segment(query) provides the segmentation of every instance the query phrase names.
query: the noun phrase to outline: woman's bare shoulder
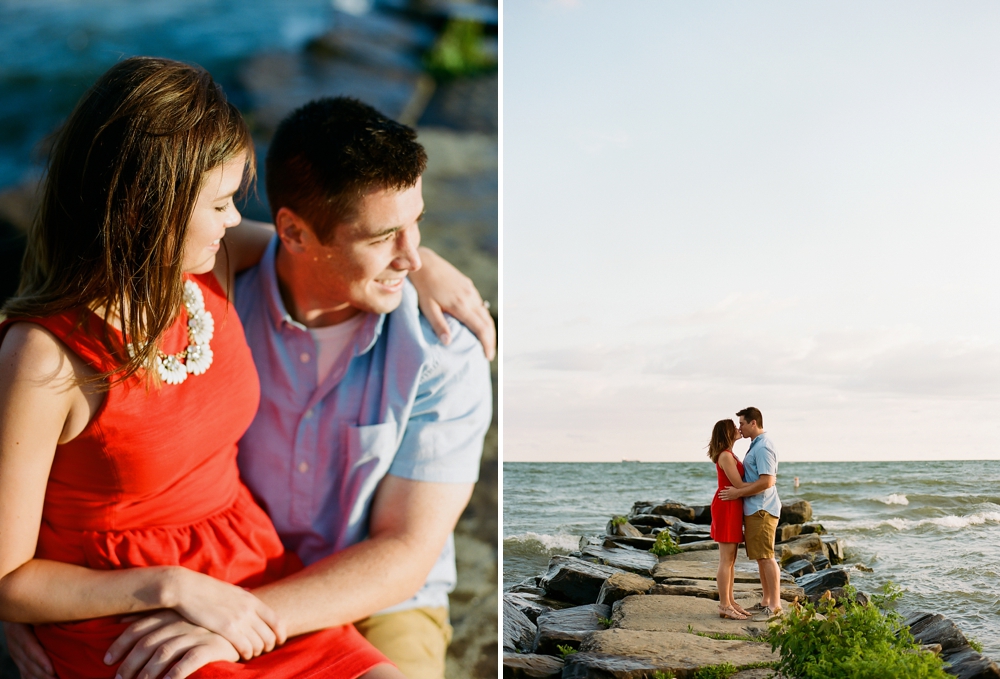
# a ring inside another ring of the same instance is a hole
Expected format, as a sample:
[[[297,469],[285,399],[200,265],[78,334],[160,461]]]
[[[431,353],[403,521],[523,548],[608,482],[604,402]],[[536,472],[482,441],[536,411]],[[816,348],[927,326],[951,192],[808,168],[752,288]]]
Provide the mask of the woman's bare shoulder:
[[[62,381],[75,375],[76,370],[74,365],[77,361],[70,350],[52,333],[40,325],[26,321],[14,322],[8,329],[0,345],[0,375],[21,379],[26,378],[38,381],[39,386]]]

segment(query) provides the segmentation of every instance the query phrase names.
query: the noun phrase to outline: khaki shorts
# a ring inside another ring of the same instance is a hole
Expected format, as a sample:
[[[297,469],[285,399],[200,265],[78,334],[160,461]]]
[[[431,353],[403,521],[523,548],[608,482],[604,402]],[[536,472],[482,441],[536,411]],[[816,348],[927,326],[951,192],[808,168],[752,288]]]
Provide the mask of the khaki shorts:
[[[391,660],[408,679],[444,679],[446,651],[452,637],[447,608],[428,608],[412,609],[373,616],[355,623],[356,627],[367,640]]]
[[[747,557],[751,560],[774,559],[774,542],[778,518],[771,515],[764,510],[760,510],[755,513],[744,517],[744,534]]]

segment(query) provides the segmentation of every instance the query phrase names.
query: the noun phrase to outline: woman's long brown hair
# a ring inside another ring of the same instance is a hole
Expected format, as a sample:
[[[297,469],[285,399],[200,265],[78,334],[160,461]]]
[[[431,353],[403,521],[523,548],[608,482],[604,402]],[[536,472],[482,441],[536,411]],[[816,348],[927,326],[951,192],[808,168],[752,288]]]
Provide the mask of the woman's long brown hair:
[[[726,450],[731,450],[733,444],[739,437],[739,433],[737,427],[731,419],[726,419],[717,422],[714,426],[708,448],[708,455],[713,463],[717,463],[718,458],[721,453]]]
[[[133,343],[131,357],[109,330],[103,339],[111,356],[118,357],[118,369],[99,377],[123,380],[152,363],[163,335],[179,314],[183,291],[182,262],[185,233],[206,173],[244,152],[248,155],[245,178],[252,181],[255,167],[252,139],[243,118],[205,69],[166,59],[137,57],[123,60],[107,71],[84,96],[58,133],[50,155],[40,208],[30,228],[19,290],[0,310],[9,318],[46,317],[71,310],[102,309],[106,324],[115,315],[127,340]]]

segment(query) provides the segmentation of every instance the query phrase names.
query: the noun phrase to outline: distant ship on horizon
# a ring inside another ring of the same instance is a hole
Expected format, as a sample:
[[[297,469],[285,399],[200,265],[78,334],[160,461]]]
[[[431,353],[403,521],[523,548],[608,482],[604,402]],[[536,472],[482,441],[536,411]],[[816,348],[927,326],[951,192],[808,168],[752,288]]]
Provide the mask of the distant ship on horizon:
[[[641,461],[642,460],[636,459],[622,459],[622,463],[640,463]]]

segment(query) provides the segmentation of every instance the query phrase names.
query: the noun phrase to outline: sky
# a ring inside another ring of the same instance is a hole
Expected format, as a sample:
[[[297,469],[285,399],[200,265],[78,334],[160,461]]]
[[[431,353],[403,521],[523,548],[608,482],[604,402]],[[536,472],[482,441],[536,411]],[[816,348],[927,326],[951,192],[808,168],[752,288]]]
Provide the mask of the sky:
[[[1000,457],[996,436],[1000,423],[1000,80],[1000,4],[987,2],[711,2],[512,0],[503,5],[503,455],[505,461],[702,461],[713,424],[747,406],[758,407],[782,461],[975,459]]]

